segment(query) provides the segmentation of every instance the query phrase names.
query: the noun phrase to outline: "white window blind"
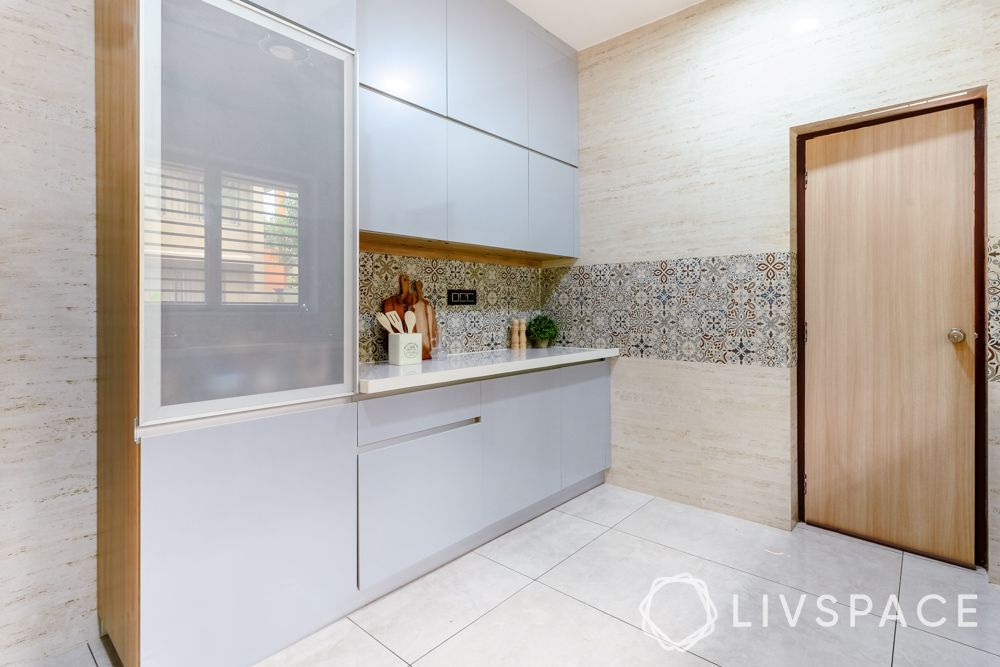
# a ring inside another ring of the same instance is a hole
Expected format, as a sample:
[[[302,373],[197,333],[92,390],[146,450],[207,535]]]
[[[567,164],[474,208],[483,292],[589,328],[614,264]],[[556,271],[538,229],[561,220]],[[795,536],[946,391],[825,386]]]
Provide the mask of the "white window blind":
[[[159,221],[152,224],[147,222],[144,238],[146,262],[146,300],[169,302],[204,302],[206,298],[206,278],[205,191],[204,174],[200,171],[173,164],[163,164],[161,171],[158,190],[147,190],[144,199],[147,221]]]
[[[275,184],[224,174],[222,179],[221,242],[222,303],[297,304],[299,300],[299,198],[297,190],[291,186]]]

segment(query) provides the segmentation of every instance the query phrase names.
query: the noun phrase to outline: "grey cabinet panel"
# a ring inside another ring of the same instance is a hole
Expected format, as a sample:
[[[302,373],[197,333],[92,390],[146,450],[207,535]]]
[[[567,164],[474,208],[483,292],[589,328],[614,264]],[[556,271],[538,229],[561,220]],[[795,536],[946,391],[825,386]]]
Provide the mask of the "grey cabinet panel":
[[[564,488],[610,467],[611,416],[610,365],[605,361],[567,367],[556,371],[559,375],[562,430],[562,487]]]
[[[253,664],[344,615],[356,595],[356,405],[344,405],[147,438],[141,443],[141,593],[140,610],[142,663],[145,667],[206,664],[221,665]]]
[[[448,120],[363,88],[360,93],[359,146],[359,227],[364,230],[441,240],[447,240],[448,137]]]
[[[561,490],[560,403],[559,375],[555,372],[537,372],[485,381],[482,386],[484,441],[484,469],[483,489],[486,524],[500,520]]]
[[[448,124],[448,241],[514,249],[527,249],[530,244],[528,218],[528,150],[455,123]]]
[[[529,212],[530,250],[564,256],[576,256],[577,228],[577,168],[532,152],[529,158]]]
[[[533,149],[574,165],[578,164],[578,103],[576,51],[539,28],[527,31],[529,120],[528,145]]]
[[[482,424],[476,423],[361,454],[358,458],[359,474],[359,526],[360,581],[362,590],[376,584],[471,535],[480,529],[483,521],[481,493],[482,473]]]
[[[254,0],[255,4],[351,48],[356,46],[356,0]]]
[[[447,23],[446,0],[358,0],[358,25],[359,79],[362,83],[441,114],[447,114]]]
[[[461,422],[481,416],[480,382],[456,385],[366,400],[359,402],[359,446],[363,446]]]
[[[505,0],[448,0],[447,40],[448,46],[448,115],[469,124],[523,145],[528,143],[527,18]]]

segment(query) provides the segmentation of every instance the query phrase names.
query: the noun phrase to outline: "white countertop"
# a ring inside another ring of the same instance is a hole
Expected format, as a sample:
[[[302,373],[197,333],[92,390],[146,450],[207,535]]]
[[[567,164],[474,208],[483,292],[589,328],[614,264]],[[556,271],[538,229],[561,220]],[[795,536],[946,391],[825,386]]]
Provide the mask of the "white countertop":
[[[359,369],[359,390],[361,394],[374,394],[471,380],[512,373],[536,370],[558,366],[618,357],[620,351],[616,348],[598,349],[582,348],[552,347],[550,348],[517,350],[507,349],[444,356],[410,366],[394,366],[387,363],[362,364]]]

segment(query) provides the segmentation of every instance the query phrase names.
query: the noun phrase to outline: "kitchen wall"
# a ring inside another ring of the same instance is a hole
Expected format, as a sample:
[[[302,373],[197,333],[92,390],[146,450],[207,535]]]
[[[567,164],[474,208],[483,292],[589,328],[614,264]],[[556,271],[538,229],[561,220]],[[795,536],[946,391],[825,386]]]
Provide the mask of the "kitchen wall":
[[[1000,5],[990,0],[915,0],[897,3],[873,3],[866,0],[745,0],[737,3],[712,0],[584,51],[579,55],[581,152],[581,265],[602,267],[643,262],[701,265],[703,282],[721,257],[772,255],[785,258],[792,252],[790,127],[982,85],[996,85],[1000,76]],[[715,311],[701,327],[713,334],[686,353],[664,348],[647,358],[644,352],[619,360],[614,375],[612,482],[787,528],[795,518],[794,351],[785,365],[733,350],[720,351],[722,313],[706,304],[699,313]],[[992,441],[991,517],[995,576],[1000,577],[1000,436]],[[989,152],[989,193],[995,201],[1000,188],[1000,150]],[[1000,104],[989,108],[988,141],[995,145],[1000,134]],[[991,229],[999,229],[1000,206],[990,208]],[[633,293],[627,303],[644,305],[649,295]],[[809,17],[818,20],[817,28],[799,32]],[[727,330],[742,317],[725,312]],[[1000,402],[993,401],[994,424],[1000,420]]]
[[[4,44],[0,64],[0,284],[0,494],[0,664],[45,664],[74,647],[85,652],[82,642],[97,636],[95,541],[95,215],[93,18],[91,0],[16,0],[0,3],[0,43]]]
[[[541,305],[541,270],[535,268],[451,260],[428,259],[384,254],[361,253],[359,265],[360,299],[359,355],[361,363],[383,361],[387,358],[386,345],[387,335],[374,319],[374,312],[381,311],[383,300],[399,292],[399,276],[404,273],[413,281],[423,281],[424,297],[436,307],[438,317],[441,349],[453,354],[509,347],[509,329],[513,318],[530,318],[539,312]],[[477,306],[447,306],[447,289],[477,289]]]

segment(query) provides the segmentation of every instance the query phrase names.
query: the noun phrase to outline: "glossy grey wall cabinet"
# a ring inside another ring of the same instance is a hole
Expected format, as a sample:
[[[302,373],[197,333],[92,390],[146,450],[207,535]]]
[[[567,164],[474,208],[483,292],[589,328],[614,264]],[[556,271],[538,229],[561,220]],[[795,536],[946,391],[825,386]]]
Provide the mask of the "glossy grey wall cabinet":
[[[448,239],[447,201],[448,179],[447,120],[369,90],[360,89],[359,146],[359,187],[360,191],[359,222],[362,230],[441,240]]]
[[[364,84],[443,115],[447,114],[447,75],[446,0],[358,0],[358,19],[359,81]]]
[[[302,26],[352,48],[356,47],[356,0],[253,0],[254,3],[268,10]]]
[[[356,405],[350,404],[147,438],[141,442],[141,659],[144,667],[191,665],[251,665],[348,613],[356,592]]]
[[[448,123],[448,241],[504,248],[527,250],[530,245],[528,214],[528,150],[455,123]]]
[[[448,0],[447,34],[448,48],[448,113],[451,117],[523,145],[528,145],[528,66],[526,17],[504,0]]]
[[[528,61],[528,103],[529,116],[528,146],[534,150],[574,165],[578,164],[578,96],[576,51],[540,28],[528,31],[527,37]]]
[[[529,153],[529,214],[530,250],[554,255],[573,256],[577,255],[577,168],[535,153]]]

